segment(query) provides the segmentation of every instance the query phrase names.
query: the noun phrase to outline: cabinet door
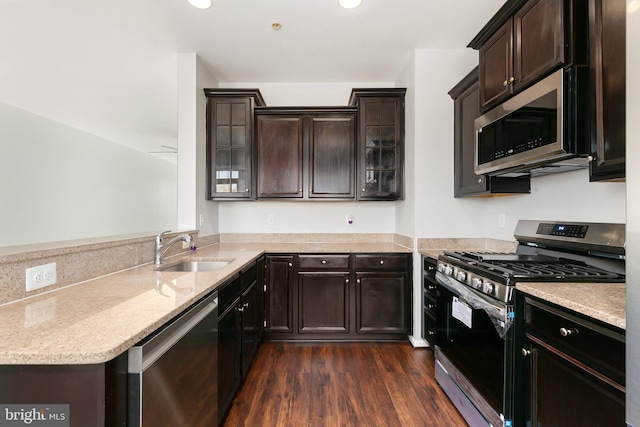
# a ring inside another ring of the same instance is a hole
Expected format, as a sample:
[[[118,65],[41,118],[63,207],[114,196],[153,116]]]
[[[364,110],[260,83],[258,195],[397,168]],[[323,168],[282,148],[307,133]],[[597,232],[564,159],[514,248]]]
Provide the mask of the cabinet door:
[[[514,16],[514,73],[515,79],[512,84],[515,92],[529,85],[558,67],[564,62],[563,0],[529,0]]]
[[[255,280],[245,291],[242,295],[240,303],[241,305],[240,309],[242,314],[241,320],[242,360],[242,378],[246,377],[250,366],[257,351],[260,338],[260,329],[262,322],[262,308],[259,304],[259,295],[262,291]]]
[[[527,348],[530,348],[527,382],[525,388],[525,419],[523,425],[540,426],[579,426],[583,427],[625,426],[625,388],[619,389],[568,358],[560,356],[560,352],[548,350],[531,342],[526,342]]]
[[[251,186],[252,142],[253,126],[252,101],[249,97],[225,98],[208,98],[208,162],[209,198],[252,198]]]
[[[356,327],[357,333],[408,333],[410,321],[410,297],[407,285],[408,281],[406,273],[393,273],[356,273]]]
[[[404,118],[404,97],[372,97],[362,99],[360,110],[362,114],[360,128],[360,188],[359,199],[386,199],[391,200],[403,198],[403,186]]]
[[[506,23],[495,32],[479,50],[479,66],[480,96],[480,110],[485,111],[499,102],[507,98],[512,92],[511,77],[513,77],[513,20],[509,19]]]
[[[593,104],[591,110],[593,121],[591,132],[592,160],[590,164],[590,181],[597,181],[625,178],[625,140],[626,124],[625,120],[626,62],[626,2],[622,0],[589,0],[590,63],[591,85],[593,92],[591,97]]]
[[[298,275],[299,300],[298,307],[299,328],[298,332],[302,334],[325,333],[349,333],[349,273],[331,273],[305,272]]]
[[[218,419],[219,423],[223,420],[230,406],[234,396],[239,387],[241,380],[241,365],[240,328],[241,322],[239,309],[239,299],[236,299],[218,319],[218,408],[219,406]]]
[[[312,116],[308,118],[310,159],[309,170],[309,198],[354,198],[355,194],[355,114],[344,114],[340,116],[334,116],[326,117]]]
[[[458,198],[462,197],[481,196],[493,194],[522,194],[530,193],[530,176],[516,177],[492,177],[475,174],[475,130],[474,121],[479,115],[479,95],[478,72],[475,68],[448,93],[454,99],[454,197]]]
[[[302,116],[257,115],[257,140],[258,198],[301,198],[303,186],[303,120]]]
[[[294,289],[293,256],[267,256],[267,281],[266,304],[266,333],[271,334],[294,333],[293,305],[294,297]]]

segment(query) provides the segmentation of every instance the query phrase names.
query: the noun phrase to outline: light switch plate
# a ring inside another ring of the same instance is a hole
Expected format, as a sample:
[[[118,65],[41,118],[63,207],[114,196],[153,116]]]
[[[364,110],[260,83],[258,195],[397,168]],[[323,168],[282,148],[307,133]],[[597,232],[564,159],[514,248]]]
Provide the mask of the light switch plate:
[[[57,280],[56,262],[26,269],[26,292],[31,291],[55,284]]]

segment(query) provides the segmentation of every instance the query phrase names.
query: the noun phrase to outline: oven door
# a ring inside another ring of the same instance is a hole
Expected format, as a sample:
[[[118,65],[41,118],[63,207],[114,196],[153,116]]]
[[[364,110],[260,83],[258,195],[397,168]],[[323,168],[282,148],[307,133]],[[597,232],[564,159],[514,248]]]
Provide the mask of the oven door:
[[[487,422],[494,426],[510,425],[504,421],[512,419],[512,389],[513,312],[512,307],[500,301],[492,299],[441,273],[436,273],[436,279],[438,283],[437,299],[437,310],[436,358],[451,379]]]

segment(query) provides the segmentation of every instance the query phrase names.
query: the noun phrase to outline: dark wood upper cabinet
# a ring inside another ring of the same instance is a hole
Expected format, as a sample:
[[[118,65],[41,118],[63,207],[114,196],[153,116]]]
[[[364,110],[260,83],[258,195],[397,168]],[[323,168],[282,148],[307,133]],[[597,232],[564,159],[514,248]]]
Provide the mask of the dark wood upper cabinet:
[[[348,104],[358,107],[358,134],[357,138],[358,154],[358,186],[357,199],[362,200],[396,200],[404,198],[404,164],[405,88],[387,88],[385,89],[353,89],[350,99]]]
[[[259,115],[256,117],[257,129],[257,167],[258,171],[257,184],[258,190],[257,194],[258,198],[301,198],[303,194],[302,168],[303,164],[303,121],[301,116]]]
[[[582,23],[586,18],[586,7],[580,1],[564,0],[518,0],[506,3],[468,46],[479,50],[479,66],[480,110],[485,111],[544,77],[562,65],[574,63],[584,63],[586,59],[585,43],[573,43],[580,37],[584,38],[586,26]]]
[[[351,199],[355,198],[355,135],[356,109],[348,107],[304,108],[275,107],[258,109],[256,113],[257,178],[258,198]]]
[[[207,101],[207,199],[251,199],[255,197],[253,193],[253,126],[254,108],[265,104],[258,89],[204,89]]]
[[[479,98],[478,69],[474,68],[471,72],[460,81],[449,93],[454,102],[454,197],[485,196],[524,193],[530,193],[530,177],[493,177],[482,175],[476,175],[474,170],[475,162],[475,139],[474,120],[479,116]]]
[[[591,115],[593,121],[591,131],[592,160],[590,164],[590,181],[619,180],[625,178],[625,138],[626,124],[625,120],[626,64],[626,2],[622,0],[589,0],[590,65],[591,87],[592,92],[590,98],[592,100]]]
[[[356,113],[344,113],[340,115],[312,116],[308,117],[309,131],[309,150],[310,154],[309,171],[309,198],[334,198],[338,197],[355,198],[355,135]]]

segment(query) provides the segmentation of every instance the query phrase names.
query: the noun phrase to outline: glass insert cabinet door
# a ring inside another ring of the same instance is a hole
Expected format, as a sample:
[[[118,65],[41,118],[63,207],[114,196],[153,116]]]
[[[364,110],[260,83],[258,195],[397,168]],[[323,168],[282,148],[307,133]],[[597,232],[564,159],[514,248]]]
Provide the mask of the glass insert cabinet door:
[[[361,125],[361,153],[362,157],[361,170],[361,191],[360,198],[370,197],[396,199],[402,197],[402,142],[403,134],[402,99],[397,97],[375,98],[361,100],[361,111],[363,115]]]
[[[252,157],[253,109],[255,102],[253,98],[247,95],[234,97],[208,94],[208,141],[207,148],[209,192],[209,198],[233,198],[248,199],[252,198]]]

